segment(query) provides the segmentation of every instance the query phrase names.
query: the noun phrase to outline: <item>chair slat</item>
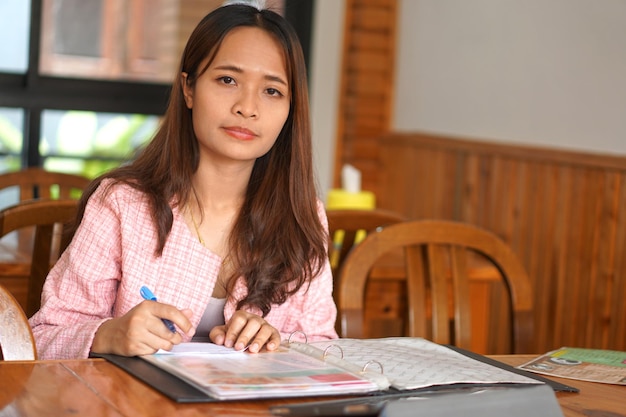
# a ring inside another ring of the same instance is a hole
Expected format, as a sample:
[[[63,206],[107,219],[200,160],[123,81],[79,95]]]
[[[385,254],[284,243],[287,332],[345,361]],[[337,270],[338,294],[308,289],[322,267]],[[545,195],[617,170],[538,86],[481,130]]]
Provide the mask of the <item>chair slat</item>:
[[[428,267],[428,271],[430,279],[430,286],[432,302],[432,313],[433,329],[432,327],[433,340],[443,344],[450,344],[453,340],[450,330],[450,319],[448,301],[448,284],[446,263],[445,259],[446,251],[441,245],[427,244]]]
[[[472,324],[470,299],[469,278],[467,263],[467,253],[464,248],[457,246],[450,247],[450,258],[454,306],[454,323],[455,345],[468,350],[471,346],[471,328]]]
[[[41,294],[46,277],[50,269],[50,262],[53,244],[53,236],[54,224],[40,225],[36,228],[32,254],[30,275],[28,284],[27,303],[26,312],[29,317],[39,309],[41,301]]]
[[[425,306],[427,302],[427,282],[425,274],[425,267],[424,257],[422,253],[422,248],[418,246],[407,246],[405,250],[407,277],[408,319],[408,324],[407,335],[412,336],[419,336],[430,335],[432,331],[430,326],[427,326],[428,321],[427,310],[419,306]]]

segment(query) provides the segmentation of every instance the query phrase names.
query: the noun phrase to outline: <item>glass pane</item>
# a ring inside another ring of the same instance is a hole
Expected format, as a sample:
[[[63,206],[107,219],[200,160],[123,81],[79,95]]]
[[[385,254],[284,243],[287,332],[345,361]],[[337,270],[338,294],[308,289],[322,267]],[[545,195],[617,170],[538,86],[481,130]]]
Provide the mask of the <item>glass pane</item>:
[[[43,0],[42,17],[42,32],[40,72],[46,75],[100,79],[133,80],[152,82],[172,82],[177,65],[180,51],[179,0]]]
[[[0,174],[19,170],[21,167],[21,156],[23,136],[23,113],[22,109],[4,108],[0,107]],[[15,187],[10,187],[5,189],[0,189],[0,209],[16,204],[19,200],[19,190]]]
[[[158,126],[159,117],[136,114],[121,114],[74,111],[45,110],[42,115],[42,138],[40,142],[40,152],[44,161],[43,168],[51,170],[78,174],[92,178],[132,158],[137,149],[152,138]]]
[[[15,171],[21,169],[21,158],[23,138],[23,109],[6,108],[0,107],[0,173]]]
[[[56,30],[53,45],[53,53],[91,57],[98,57],[102,55],[99,40],[102,35],[102,1],[68,0],[56,0],[57,8],[53,16]],[[84,19],[83,16],[89,16],[89,19]]]
[[[4,0],[0,2],[0,37],[3,41],[0,44],[0,71],[19,73],[25,73],[28,65],[28,50],[30,18],[30,1],[26,0]]]
[[[224,0],[189,1],[185,0],[43,0],[42,17],[42,36],[40,58],[40,70],[42,74],[54,76],[170,83],[174,78],[182,50],[191,32],[204,15],[222,4]],[[280,13],[284,11],[284,0],[267,0],[265,6]]]

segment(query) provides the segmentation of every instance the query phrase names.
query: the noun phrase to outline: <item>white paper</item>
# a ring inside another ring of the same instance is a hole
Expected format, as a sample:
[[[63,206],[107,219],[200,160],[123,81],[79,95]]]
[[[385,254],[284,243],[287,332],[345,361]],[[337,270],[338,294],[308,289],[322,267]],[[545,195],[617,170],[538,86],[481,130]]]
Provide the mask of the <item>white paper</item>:
[[[241,354],[246,350],[238,351],[231,347],[226,347],[222,345],[218,345],[211,343],[205,343],[190,342],[186,343],[181,343],[173,346],[172,350],[168,351],[160,349],[155,354],[172,354]]]
[[[453,350],[422,338],[391,337],[378,339],[340,339],[329,341],[309,343],[320,348],[330,344],[339,346],[343,353],[343,358],[351,363],[364,365],[373,359],[382,366],[382,373],[390,380],[391,385],[399,389],[414,389],[437,385],[446,385],[456,383],[523,383],[536,384],[538,381],[467,357]],[[371,369],[376,369],[377,364],[373,364]]]

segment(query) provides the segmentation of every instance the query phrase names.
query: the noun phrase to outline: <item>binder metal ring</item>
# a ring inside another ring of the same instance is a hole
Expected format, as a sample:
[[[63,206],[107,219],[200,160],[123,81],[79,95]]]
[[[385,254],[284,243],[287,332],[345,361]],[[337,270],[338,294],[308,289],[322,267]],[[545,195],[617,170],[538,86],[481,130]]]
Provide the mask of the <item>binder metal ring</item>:
[[[323,352],[323,357],[325,360],[329,353],[328,352],[332,347],[339,349],[341,355],[340,356],[341,359],[343,359],[344,355],[343,349],[339,345],[335,344],[331,344],[326,347]]]
[[[364,365],[361,372],[365,373],[367,369],[370,365],[375,364],[377,364],[378,365],[380,369],[380,373],[383,374],[384,372],[382,363],[376,360],[370,360]]]
[[[305,344],[308,343],[308,339],[306,333],[300,330],[295,330],[297,331],[294,331],[290,334],[287,342],[290,344],[292,343],[292,338],[295,334],[299,333],[303,335],[305,340],[304,342]]]

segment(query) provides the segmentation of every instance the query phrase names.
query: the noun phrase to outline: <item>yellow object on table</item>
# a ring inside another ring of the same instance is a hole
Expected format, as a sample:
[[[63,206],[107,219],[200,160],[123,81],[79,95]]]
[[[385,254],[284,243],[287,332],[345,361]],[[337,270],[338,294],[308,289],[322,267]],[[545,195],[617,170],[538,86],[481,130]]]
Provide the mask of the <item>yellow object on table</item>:
[[[368,191],[350,192],[340,189],[331,189],[328,194],[327,201],[327,209],[374,209],[376,205],[375,197],[374,193]]]
[[[353,209],[371,210],[375,208],[376,206],[374,193],[368,191],[350,192],[340,189],[331,189],[328,194],[326,208],[330,210]],[[336,230],[333,236],[333,242],[334,250],[332,251],[330,261],[333,268],[337,266],[338,262],[338,258],[343,244],[344,230]],[[365,230],[358,230],[354,240],[355,244],[364,239],[367,233]]]

